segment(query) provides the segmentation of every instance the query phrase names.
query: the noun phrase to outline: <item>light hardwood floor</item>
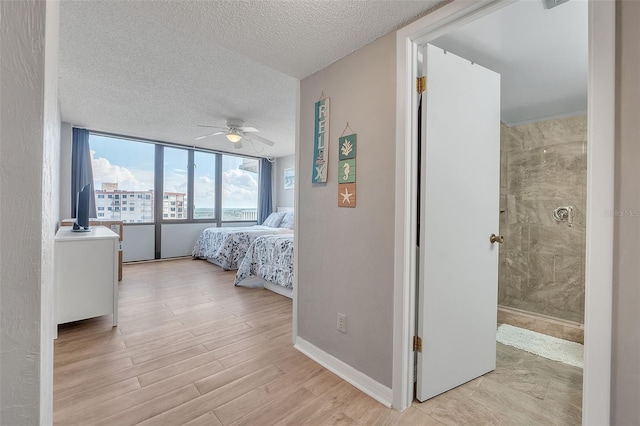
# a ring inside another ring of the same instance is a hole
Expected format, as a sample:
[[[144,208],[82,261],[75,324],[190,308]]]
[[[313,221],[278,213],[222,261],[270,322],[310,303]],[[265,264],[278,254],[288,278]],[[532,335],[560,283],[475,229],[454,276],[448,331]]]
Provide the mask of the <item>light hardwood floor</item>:
[[[124,425],[129,424],[180,425],[358,424],[363,425],[486,425],[490,424],[561,425],[580,424],[582,370],[498,344],[498,369],[493,372],[421,404],[415,403],[402,413],[388,409],[295,350],[291,344],[291,300],[263,289],[247,289],[233,286],[234,275],[204,261],[183,259],[169,261],[126,265],[120,287],[120,326],[112,329],[110,316],[60,326],[58,339],[55,344],[54,393],[54,422],[60,425]]]

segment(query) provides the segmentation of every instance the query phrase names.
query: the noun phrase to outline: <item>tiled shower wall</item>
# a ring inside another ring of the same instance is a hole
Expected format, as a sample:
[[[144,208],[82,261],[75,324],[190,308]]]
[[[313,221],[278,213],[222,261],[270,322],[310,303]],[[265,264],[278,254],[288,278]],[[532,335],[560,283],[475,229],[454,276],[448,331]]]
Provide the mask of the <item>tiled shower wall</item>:
[[[576,322],[583,323],[584,309],[586,164],[586,115],[555,120],[544,121],[511,127],[501,126],[501,178],[500,233],[506,238],[500,249],[499,290],[499,304],[505,306]],[[553,210],[560,206],[574,206],[573,226],[569,227],[567,222],[556,222],[552,216]]]

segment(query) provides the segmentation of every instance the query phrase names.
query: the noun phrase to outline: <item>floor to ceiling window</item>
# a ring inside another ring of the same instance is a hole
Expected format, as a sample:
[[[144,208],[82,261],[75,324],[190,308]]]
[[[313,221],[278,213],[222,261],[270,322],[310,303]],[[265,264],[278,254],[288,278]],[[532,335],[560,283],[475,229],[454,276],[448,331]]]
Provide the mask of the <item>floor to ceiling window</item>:
[[[127,233],[134,236],[124,243],[125,256],[136,250],[144,254],[129,256],[130,260],[171,257],[190,254],[187,248],[195,242],[194,233],[199,233],[205,227],[255,223],[257,217],[259,178],[259,160],[255,158],[226,154],[210,151],[164,144],[96,133],[91,133],[89,139],[92,162],[98,219],[109,220],[121,220],[125,225],[125,240]],[[156,193],[161,194],[161,200],[156,199]],[[176,251],[177,246],[184,247]]]

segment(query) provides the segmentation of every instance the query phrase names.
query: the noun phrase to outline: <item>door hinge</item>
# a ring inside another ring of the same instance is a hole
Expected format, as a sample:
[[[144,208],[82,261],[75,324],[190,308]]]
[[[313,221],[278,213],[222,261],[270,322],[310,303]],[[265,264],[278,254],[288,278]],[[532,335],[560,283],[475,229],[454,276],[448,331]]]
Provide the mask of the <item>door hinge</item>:
[[[422,339],[418,336],[414,336],[413,339],[413,351],[416,352],[422,352]]]
[[[418,93],[421,93],[425,91],[426,89],[426,76],[421,76],[416,78],[416,89]]]

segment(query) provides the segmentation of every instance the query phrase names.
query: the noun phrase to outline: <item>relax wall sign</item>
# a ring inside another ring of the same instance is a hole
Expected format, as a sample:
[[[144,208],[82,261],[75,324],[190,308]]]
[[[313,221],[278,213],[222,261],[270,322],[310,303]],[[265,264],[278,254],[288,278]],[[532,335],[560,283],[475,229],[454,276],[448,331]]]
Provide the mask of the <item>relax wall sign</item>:
[[[328,152],[329,140],[329,98],[326,97],[315,103],[314,157],[312,183],[327,183]]]

